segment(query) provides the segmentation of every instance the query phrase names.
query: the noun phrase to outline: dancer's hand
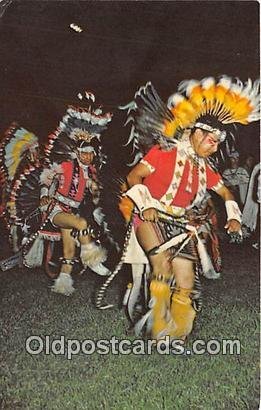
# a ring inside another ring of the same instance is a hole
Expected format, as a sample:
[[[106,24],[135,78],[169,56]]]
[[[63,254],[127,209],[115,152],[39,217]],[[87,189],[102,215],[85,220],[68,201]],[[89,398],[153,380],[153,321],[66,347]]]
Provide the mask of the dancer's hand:
[[[142,217],[144,221],[153,222],[158,222],[158,213],[156,209],[154,208],[148,208],[142,212]]]
[[[48,205],[50,202],[50,198],[47,196],[43,196],[40,200],[40,207]]]
[[[237,220],[233,219],[232,219],[228,221],[227,222],[225,226],[225,230],[226,228],[228,233],[235,232],[240,232],[241,230],[241,225]]]

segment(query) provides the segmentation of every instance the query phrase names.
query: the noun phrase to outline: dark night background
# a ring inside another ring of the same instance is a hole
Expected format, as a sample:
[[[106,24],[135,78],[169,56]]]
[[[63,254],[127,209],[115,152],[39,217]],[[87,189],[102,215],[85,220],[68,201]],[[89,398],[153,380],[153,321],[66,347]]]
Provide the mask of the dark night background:
[[[0,22],[0,54],[1,58],[0,79],[0,132],[4,131],[14,120],[35,133],[44,141],[49,133],[55,129],[68,104],[77,103],[77,93],[86,89],[94,91],[96,95],[96,101],[115,113],[113,123],[108,131],[109,145],[122,160],[125,154],[119,147],[128,134],[122,128],[123,120],[117,110],[117,105],[129,102],[137,88],[151,80],[163,100],[176,91],[177,84],[182,80],[191,78],[200,79],[210,75],[217,76],[221,74],[238,77],[244,81],[249,77],[255,80],[259,75],[259,3],[254,1],[146,1],[48,1],[40,0],[28,1],[20,0],[11,2],[2,15]],[[258,159],[259,143],[259,128],[256,123],[247,127],[239,126],[239,148],[241,153],[254,152]],[[75,23],[83,29],[80,34],[69,28],[70,23]],[[3,0],[0,4],[4,4],[7,0]]]

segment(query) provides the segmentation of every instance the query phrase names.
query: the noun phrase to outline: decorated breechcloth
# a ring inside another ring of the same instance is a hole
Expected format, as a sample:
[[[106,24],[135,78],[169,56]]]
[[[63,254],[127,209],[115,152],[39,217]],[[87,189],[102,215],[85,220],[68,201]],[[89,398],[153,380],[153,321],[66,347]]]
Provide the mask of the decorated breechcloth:
[[[169,222],[165,222],[163,220],[153,223],[151,228],[153,229],[158,239],[159,244],[162,244],[175,237],[183,233],[184,229],[181,228],[174,225]],[[197,261],[198,257],[194,238],[192,238],[184,247],[179,253],[179,256],[195,261]],[[138,214],[136,214],[133,220],[134,228],[135,232],[137,228],[141,222],[143,222],[140,218]],[[176,251],[178,251],[179,247],[178,245],[169,248],[170,258],[175,256]]]

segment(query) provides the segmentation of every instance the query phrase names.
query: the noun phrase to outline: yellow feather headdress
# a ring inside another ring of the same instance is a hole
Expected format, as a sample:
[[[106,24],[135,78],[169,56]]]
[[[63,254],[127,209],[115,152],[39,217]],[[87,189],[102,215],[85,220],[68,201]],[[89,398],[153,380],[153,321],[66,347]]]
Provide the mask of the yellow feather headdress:
[[[167,105],[173,116],[173,121],[166,120],[162,129],[163,135],[167,138],[175,138],[177,132],[183,129],[195,127],[206,129],[211,132],[211,124],[215,129],[220,130],[228,124],[239,123],[245,125],[260,119],[260,80],[257,80],[253,83],[251,79],[244,83],[238,79],[234,81],[228,76],[223,75],[217,83],[213,77],[204,78],[200,81],[192,80],[188,80],[182,81],[178,87],[179,92],[174,94],[169,97]],[[203,124],[210,126],[204,128]],[[224,139],[224,134],[220,137]]]
[[[226,131],[230,131],[228,125],[237,123],[245,125],[260,119],[260,79],[253,82],[250,78],[244,83],[238,79],[234,80],[224,74],[217,81],[212,77],[208,77],[201,80],[183,80],[178,87],[178,92],[169,97],[167,104],[163,102],[150,82],[139,88],[135,94],[133,101],[120,109],[127,110],[127,120],[125,125],[131,124],[131,131],[126,145],[132,144],[135,157],[130,166],[135,165],[146,150],[155,144],[159,144],[164,149],[171,149],[175,143],[193,128],[199,128],[213,133],[218,137],[220,142],[224,141],[226,137]],[[234,140],[233,134],[229,132],[230,137]],[[223,157],[222,150],[220,150],[221,157]]]

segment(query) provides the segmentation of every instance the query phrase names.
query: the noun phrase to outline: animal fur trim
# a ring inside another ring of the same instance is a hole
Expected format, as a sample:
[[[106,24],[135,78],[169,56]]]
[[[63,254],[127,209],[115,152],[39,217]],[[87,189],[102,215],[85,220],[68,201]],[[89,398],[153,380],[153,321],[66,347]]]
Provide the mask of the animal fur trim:
[[[54,285],[51,288],[52,291],[56,293],[64,294],[66,296],[70,296],[75,290],[75,288],[73,286],[73,279],[72,279],[70,274],[61,272],[59,276],[55,281]]]
[[[103,248],[93,243],[91,247],[86,249],[86,247],[82,246],[80,257],[82,262],[84,266],[87,266],[91,268],[94,267],[100,263],[103,263],[107,258],[107,251]]]

